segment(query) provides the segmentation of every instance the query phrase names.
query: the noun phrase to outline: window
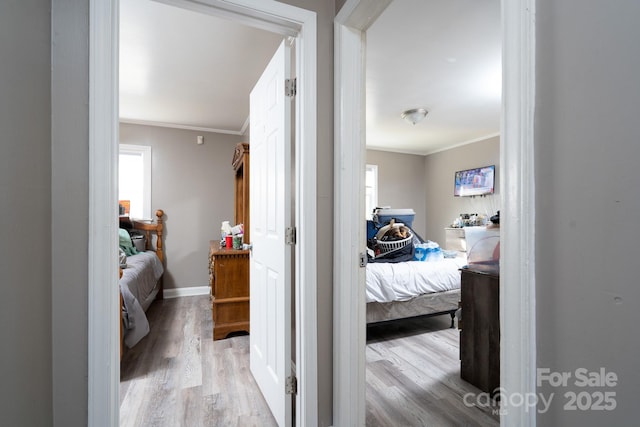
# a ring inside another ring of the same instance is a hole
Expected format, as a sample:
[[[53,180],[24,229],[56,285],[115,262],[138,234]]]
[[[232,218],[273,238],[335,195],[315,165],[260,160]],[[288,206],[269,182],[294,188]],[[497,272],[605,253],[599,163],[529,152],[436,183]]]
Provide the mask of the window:
[[[367,164],[365,174],[365,218],[371,221],[372,217],[373,208],[377,207],[378,201],[378,165],[373,165]]]
[[[119,200],[130,200],[130,217],[138,219],[151,219],[151,147],[134,145],[119,144]]]

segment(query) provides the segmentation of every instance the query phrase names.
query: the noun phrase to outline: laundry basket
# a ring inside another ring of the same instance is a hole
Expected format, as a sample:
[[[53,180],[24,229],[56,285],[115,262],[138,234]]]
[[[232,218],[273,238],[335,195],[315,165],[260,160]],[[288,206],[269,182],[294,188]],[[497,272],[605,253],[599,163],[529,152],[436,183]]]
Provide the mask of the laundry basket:
[[[402,248],[409,244],[413,237],[411,234],[406,238],[401,240],[387,241],[378,240],[377,243],[381,253],[388,253]]]

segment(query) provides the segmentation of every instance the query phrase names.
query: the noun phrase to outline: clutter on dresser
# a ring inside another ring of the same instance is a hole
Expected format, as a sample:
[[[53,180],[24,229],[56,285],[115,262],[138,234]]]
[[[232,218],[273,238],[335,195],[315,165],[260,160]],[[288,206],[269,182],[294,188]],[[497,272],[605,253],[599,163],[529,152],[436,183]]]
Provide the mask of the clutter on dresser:
[[[496,215],[491,216],[490,220],[493,224],[498,225],[500,224],[500,211],[498,210],[496,214]]]
[[[460,213],[459,217],[455,218],[451,225],[452,228],[460,228],[474,226],[483,226],[487,224],[487,216],[482,214],[472,213]]]
[[[237,224],[233,226],[230,225],[229,221],[223,221],[221,227],[221,237],[220,246],[229,249],[243,249],[244,225],[242,224]]]

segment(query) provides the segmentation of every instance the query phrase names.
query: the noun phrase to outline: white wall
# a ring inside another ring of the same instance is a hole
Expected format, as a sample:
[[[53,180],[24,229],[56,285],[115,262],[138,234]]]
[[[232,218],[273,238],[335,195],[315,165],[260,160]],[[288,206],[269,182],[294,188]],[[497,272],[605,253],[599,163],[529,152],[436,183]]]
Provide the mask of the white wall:
[[[424,156],[416,155],[395,153],[376,150],[366,150],[366,163],[378,165],[378,206],[390,206],[394,208],[412,208],[416,213],[413,224],[414,230],[424,238],[428,238],[425,234],[425,219],[426,215],[425,208],[424,173]]]
[[[495,137],[486,140],[462,146],[425,156],[424,161],[424,187],[426,194],[426,238],[437,242],[444,247],[445,239],[444,228],[449,226],[460,213],[473,213],[494,215],[499,208],[500,190],[498,181],[501,172],[500,161],[500,137]],[[496,165],[496,183],[494,195],[482,197],[454,197],[454,175],[456,171],[479,167],[489,165]]]
[[[640,153],[638,114],[640,110],[640,56],[637,41],[640,37],[637,19],[640,14],[640,2],[633,0],[606,2],[595,0],[539,0],[537,4],[536,137],[536,250],[537,358],[539,367],[571,372],[580,367],[595,371],[601,367],[618,374],[619,384],[611,388],[578,388],[574,386],[563,388],[544,387],[539,391],[549,394],[555,392],[555,400],[549,413],[538,415],[539,426],[576,426],[631,425],[638,417],[638,402],[640,398],[640,370],[638,366],[640,336],[635,329],[640,322],[640,289],[637,271],[638,257],[640,197],[640,176],[637,172]],[[617,407],[614,411],[563,411],[566,391],[612,391],[616,393]]]
[[[51,68],[50,47],[51,43],[50,4],[47,0],[1,1],[0,4],[0,139],[0,273],[0,287],[2,294],[0,301],[0,335],[3,339],[0,354],[0,426],[49,426],[53,415],[52,397],[51,284],[51,187]]]
[[[166,272],[164,278],[164,289],[200,286],[208,286],[209,279],[206,262],[210,240],[219,239],[221,221],[228,220],[233,224],[234,182],[234,173],[231,163],[236,144],[247,139],[238,136],[129,124],[120,124],[120,143],[152,146],[152,216],[157,209],[165,210],[165,238]],[[196,145],[197,135],[203,135],[204,145]]]

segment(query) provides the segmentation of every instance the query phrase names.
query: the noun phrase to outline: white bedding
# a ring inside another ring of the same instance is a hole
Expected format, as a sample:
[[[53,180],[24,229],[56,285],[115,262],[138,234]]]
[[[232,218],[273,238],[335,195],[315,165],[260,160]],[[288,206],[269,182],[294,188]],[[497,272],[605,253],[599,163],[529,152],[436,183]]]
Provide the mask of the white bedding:
[[[459,256],[455,258],[446,258],[440,261],[413,261],[397,263],[371,263],[366,266],[366,302],[375,302],[405,301],[426,293],[441,292],[460,288],[460,273],[459,269],[467,264],[466,256]]]
[[[163,272],[163,267],[155,252],[147,251],[126,257],[127,265],[120,280],[120,288],[122,293],[125,311],[123,315],[124,329],[124,342],[128,347],[132,347],[149,332],[149,326],[145,312],[157,293],[156,285]]]

